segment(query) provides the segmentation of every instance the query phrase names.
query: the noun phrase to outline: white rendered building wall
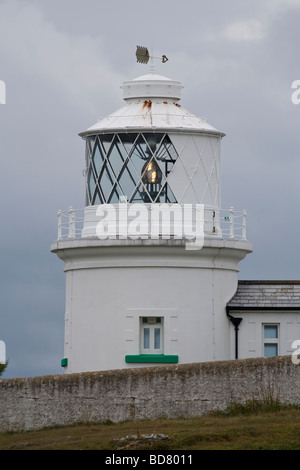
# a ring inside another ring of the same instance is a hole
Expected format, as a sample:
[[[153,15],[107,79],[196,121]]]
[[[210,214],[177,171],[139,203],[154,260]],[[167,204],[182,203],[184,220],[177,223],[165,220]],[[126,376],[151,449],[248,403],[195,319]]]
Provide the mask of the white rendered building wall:
[[[69,242],[69,248],[56,252],[65,262],[66,280],[66,319],[65,356],[68,360],[67,373],[91,370],[102,370],[141,366],[141,364],[126,364],[125,359],[126,355],[140,355],[140,317],[162,317],[164,322],[164,355],[177,354],[179,363],[186,363],[230,359],[230,344],[228,340],[232,326],[226,316],[225,305],[234,293],[237,286],[238,263],[249,251],[249,244],[240,242],[212,242],[197,253],[188,251],[182,246],[175,246],[174,242],[153,244],[141,243],[118,243],[108,242],[101,247],[94,240],[94,247],[84,247],[84,239],[79,247],[80,243]],[[66,248],[68,242],[63,242]]]
[[[257,309],[252,311],[235,310],[232,316],[242,318],[238,332],[238,357],[242,359],[247,358],[264,357],[264,325],[276,325],[278,328],[278,338],[274,339],[278,346],[278,355],[282,356],[292,354],[295,350],[299,348],[299,344],[292,347],[294,341],[300,341],[300,311],[277,310],[266,311]],[[231,337],[232,348],[235,341],[232,330]]]

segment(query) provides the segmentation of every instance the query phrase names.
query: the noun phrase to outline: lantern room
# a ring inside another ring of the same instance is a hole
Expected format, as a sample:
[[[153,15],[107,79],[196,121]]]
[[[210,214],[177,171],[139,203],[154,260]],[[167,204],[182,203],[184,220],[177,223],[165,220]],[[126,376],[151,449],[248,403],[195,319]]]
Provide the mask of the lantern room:
[[[220,208],[220,140],[224,134],[210,125],[203,119],[197,117],[182,107],[179,103],[182,87],[180,83],[157,74],[148,74],[124,83],[123,90],[124,106],[80,134],[86,141],[86,205],[109,204],[117,203],[124,199],[130,203],[140,202],[187,203],[201,203],[216,209]]]

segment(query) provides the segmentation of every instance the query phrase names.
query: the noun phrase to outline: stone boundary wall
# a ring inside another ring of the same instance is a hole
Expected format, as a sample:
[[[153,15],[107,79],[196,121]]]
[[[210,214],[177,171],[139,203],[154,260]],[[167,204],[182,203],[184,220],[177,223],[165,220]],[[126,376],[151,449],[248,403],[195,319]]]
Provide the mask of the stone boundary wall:
[[[67,425],[79,422],[104,422],[108,420],[115,422],[127,420],[153,419],[161,417],[171,418],[200,416],[210,411],[224,409],[232,402],[243,402],[248,399],[261,399],[271,395],[283,403],[298,404],[300,400],[300,366],[293,363],[290,356],[285,357],[249,359],[219,362],[198,363],[194,364],[140,368],[111,371],[78,373],[66,375],[54,375],[26,378],[0,379],[0,432],[33,430],[56,425]]]

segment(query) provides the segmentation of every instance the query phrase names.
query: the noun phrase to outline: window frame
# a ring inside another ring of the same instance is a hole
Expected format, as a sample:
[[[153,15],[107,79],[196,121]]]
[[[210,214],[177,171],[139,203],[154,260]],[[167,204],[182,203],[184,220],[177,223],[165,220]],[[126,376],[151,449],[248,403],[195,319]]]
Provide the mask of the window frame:
[[[140,355],[162,355],[164,351],[164,336],[163,317],[156,317],[152,316],[148,317],[142,316],[144,317],[140,317]],[[149,330],[149,347],[145,347],[144,340],[145,342],[145,330]],[[159,347],[155,347],[155,331],[159,331]]]
[[[263,337],[263,357],[275,357],[279,356],[279,330],[280,324],[278,323],[263,323],[262,325],[263,329],[262,333]],[[276,337],[266,337],[265,335],[266,331],[266,327],[276,327]],[[274,355],[266,355],[266,346],[267,346],[270,345],[276,346],[276,354]]]

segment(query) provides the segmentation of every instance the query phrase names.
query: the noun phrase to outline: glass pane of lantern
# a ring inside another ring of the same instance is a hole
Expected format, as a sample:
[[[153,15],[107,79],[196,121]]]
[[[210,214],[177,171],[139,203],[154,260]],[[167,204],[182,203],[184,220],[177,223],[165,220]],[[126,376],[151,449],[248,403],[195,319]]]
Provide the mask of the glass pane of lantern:
[[[95,205],[102,204],[103,202],[101,197],[100,196],[98,191],[97,191],[95,196],[94,199],[93,204]]]
[[[99,174],[105,157],[99,145],[99,143],[98,141],[96,145],[94,148],[94,153],[93,157],[94,167],[96,171],[97,175]]]
[[[111,194],[108,202],[112,204],[118,204],[120,201],[120,197],[122,194],[122,193],[117,185],[116,185],[113,190],[112,194]]]
[[[108,155],[108,160],[113,170],[115,177],[119,177],[118,176],[127,157],[127,153],[126,153],[125,149],[118,139],[115,139],[115,140]]]
[[[120,134],[107,134],[97,137],[93,136],[89,137],[89,143],[87,147],[87,166],[91,167],[87,175],[87,183],[89,190],[88,196],[90,201],[95,200],[96,182],[101,174],[99,182],[101,189],[98,195],[98,199],[102,199],[101,190],[104,196],[103,202],[116,202],[119,196],[126,196],[129,202],[153,202],[172,203],[177,202],[168,184],[168,177],[178,156],[176,150],[172,144],[168,135],[161,133],[122,133]],[[160,181],[156,182],[154,187],[151,181],[142,183],[142,172],[145,162],[151,158],[154,164],[160,168],[155,172],[160,175]],[[94,178],[91,172],[92,167],[94,171]],[[90,152],[93,152],[92,159]]]
[[[143,202],[143,198],[142,196],[146,191],[146,190],[143,184],[141,183],[136,189],[133,194],[131,198],[130,202],[135,203],[139,203]]]
[[[166,161],[166,160],[174,163],[176,160],[178,156],[178,154],[176,150],[171,142],[169,137],[166,134],[157,152],[157,156],[158,160]]]
[[[108,201],[112,188],[113,185],[111,177],[108,171],[107,170],[105,167],[100,178],[100,186],[105,199],[105,202],[109,202]]]
[[[148,157],[148,158],[155,154],[158,146],[162,137],[162,134],[151,133],[149,134],[143,134],[144,139],[145,143],[142,144],[145,153]]]
[[[130,159],[133,166],[135,170],[136,176],[140,177],[143,165],[144,165],[145,161],[147,158],[147,156],[145,152],[146,146],[146,144],[144,140],[141,135],[136,139],[136,140],[133,147],[132,148],[130,154]]]
[[[122,133],[123,134],[118,134],[118,138],[125,151],[127,155],[131,155],[130,154],[138,136],[138,134],[136,133],[130,133],[126,134]]]
[[[138,182],[138,178],[134,176],[135,171],[132,167],[132,165],[128,162],[119,179],[119,184],[122,190],[123,194],[123,195],[127,196],[128,202],[132,202],[130,199],[135,190],[136,187]]]
[[[93,151],[94,144],[96,139],[96,136],[91,136],[87,138],[86,145],[86,151],[87,161],[88,163],[92,155]]]
[[[163,188],[163,193],[164,201],[167,203],[177,203],[177,201],[171,189],[168,184],[164,184],[166,185]]]
[[[107,154],[111,145],[112,141],[114,137],[114,134],[106,134],[98,137],[101,143],[102,148],[104,153]]]
[[[95,180],[92,169],[91,168],[89,169],[88,182],[89,196],[90,200],[92,200],[94,193],[94,192],[96,185]]]

